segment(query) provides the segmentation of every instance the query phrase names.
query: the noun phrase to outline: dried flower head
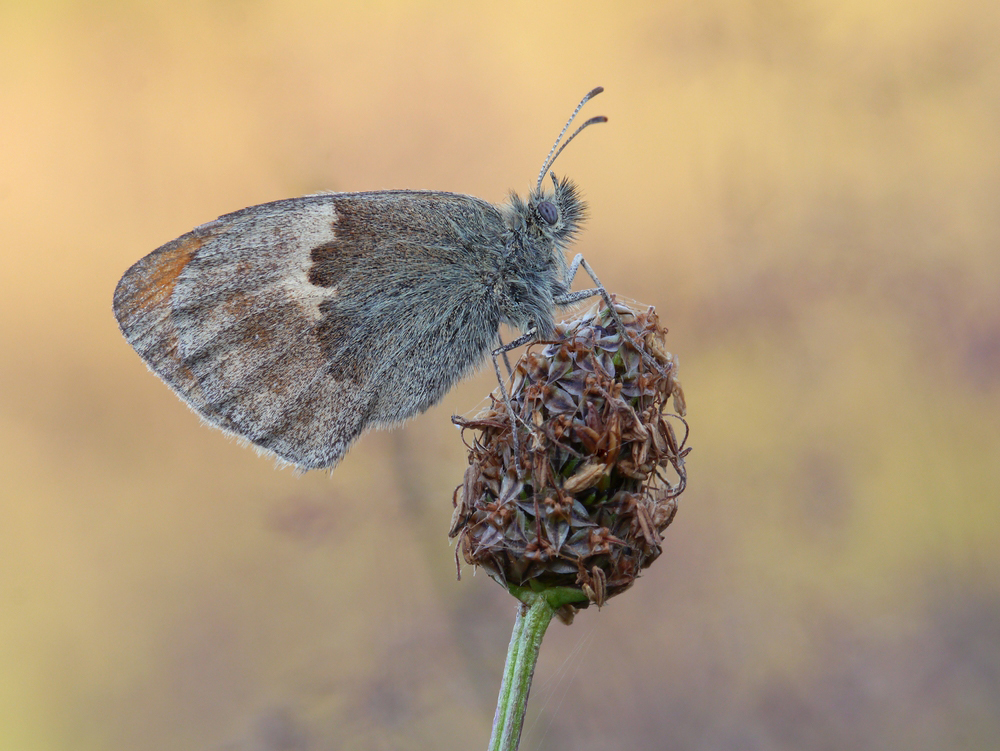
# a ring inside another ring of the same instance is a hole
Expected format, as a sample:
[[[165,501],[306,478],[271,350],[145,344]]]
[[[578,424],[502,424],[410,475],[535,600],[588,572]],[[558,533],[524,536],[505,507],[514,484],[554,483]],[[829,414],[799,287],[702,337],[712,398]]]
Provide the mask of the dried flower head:
[[[661,554],[662,533],[677,512],[677,498],[685,486],[686,427],[683,393],[676,377],[677,361],[664,347],[664,332],[652,307],[642,313],[617,302],[614,306],[626,330],[622,332],[606,305],[574,321],[558,324],[555,337],[538,351],[530,349],[515,366],[510,398],[519,438],[515,443],[509,409],[496,395],[488,408],[471,420],[454,418],[463,429],[475,431],[464,481],[456,492],[452,532],[467,563],[483,567],[493,578],[512,589],[571,588],[582,592],[582,607],[592,602],[598,605],[631,586],[638,574]],[[660,366],[654,369],[636,347],[641,346]],[[684,437],[679,442],[673,424],[682,428]]]

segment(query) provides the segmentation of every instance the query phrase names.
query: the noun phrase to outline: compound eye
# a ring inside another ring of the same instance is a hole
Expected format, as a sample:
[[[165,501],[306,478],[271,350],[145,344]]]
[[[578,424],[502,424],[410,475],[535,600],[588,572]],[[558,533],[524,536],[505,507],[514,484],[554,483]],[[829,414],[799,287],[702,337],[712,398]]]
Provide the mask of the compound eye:
[[[538,204],[537,209],[540,216],[550,226],[555,224],[558,220],[558,210],[554,204],[549,201],[543,201]]]

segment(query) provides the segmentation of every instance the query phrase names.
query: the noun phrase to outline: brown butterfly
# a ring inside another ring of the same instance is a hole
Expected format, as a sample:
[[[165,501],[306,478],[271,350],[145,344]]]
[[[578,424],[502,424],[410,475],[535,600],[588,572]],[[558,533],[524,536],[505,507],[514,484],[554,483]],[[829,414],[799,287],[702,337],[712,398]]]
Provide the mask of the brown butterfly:
[[[394,425],[427,409],[487,357],[533,339],[551,337],[557,308],[597,294],[608,296],[581,255],[568,264],[564,254],[583,220],[585,207],[573,182],[552,176],[552,189],[543,189],[544,177],[562,150],[583,129],[606,118],[591,118],[559,145],[582,105],[604,89],[597,87],[579,103],[544,162],[536,186],[525,200],[513,194],[499,206],[467,195],[426,191],[391,191],[317,194],[249,207],[203,225],[150,253],[127,271],[114,290],[114,312],[124,336],[154,372],[210,424],[242,438],[302,469],[333,468],[365,429]],[[596,289],[570,292],[570,285],[581,264],[595,281]],[[499,340],[500,324],[512,325],[526,334],[505,346]]]

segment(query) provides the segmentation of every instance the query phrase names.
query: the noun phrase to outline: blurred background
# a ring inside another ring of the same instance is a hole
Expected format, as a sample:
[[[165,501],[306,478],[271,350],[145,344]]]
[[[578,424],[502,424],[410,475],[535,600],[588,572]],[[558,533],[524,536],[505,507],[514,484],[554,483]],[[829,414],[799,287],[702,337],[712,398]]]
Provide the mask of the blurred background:
[[[365,436],[335,472],[297,475],[201,424],[124,343],[110,310],[113,287],[137,258],[199,224],[247,205],[324,190],[441,189],[502,201],[509,189],[527,192],[556,134],[580,97],[598,83],[608,90],[585,110],[611,119],[574,142],[555,167],[582,185],[592,216],[578,244],[611,290],[657,307],[681,364],[691,428],[688,487],[661,557],[627,594],[548,631],[536,677],[522,749],[991,749],[1000,745],[1000,54],[1000,7],[994,2],[565,2],[530,3],[84,2],[0,2],[0,254],[0,749],[206,749],[221,751],[485,748],[516,604],[496,583],[467,569],[460,583],[446,532],[466,453],[449,416],[476,413],[496,380],[484,370],[404,429]]]

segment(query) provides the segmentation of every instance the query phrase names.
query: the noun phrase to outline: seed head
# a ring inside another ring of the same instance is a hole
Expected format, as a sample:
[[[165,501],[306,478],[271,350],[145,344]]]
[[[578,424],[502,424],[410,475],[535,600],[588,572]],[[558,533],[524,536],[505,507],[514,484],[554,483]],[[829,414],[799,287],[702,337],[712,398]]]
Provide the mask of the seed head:
[[[677,378],[677,359],[664,348],[665,334],[652,307],[643,312],[615,303],[624,332],[605,305],[573,321],[557,324],[554,340],[535,345],[516,363],[509,395],[519,440],[513,440],[510,412],[502,399],[492,396],[490,406],[471,420],[455,418],[469,446],[469,467],[454,496],[455,512],[450,533],[467,563],[481,567],[507,588],[571,588],[585,595],[582,605],[601,604],[624,590],[662,553],[662,534],[677,512],[677,498],[685,487],[686,426],[684,396]],[[641,347],[660,366],[655,369],[636,347]],[[573,610],[559,614],[569,621]],[[679,441],[674,426],[682,429]],[[475,433],[470,443],[466,431]]]

